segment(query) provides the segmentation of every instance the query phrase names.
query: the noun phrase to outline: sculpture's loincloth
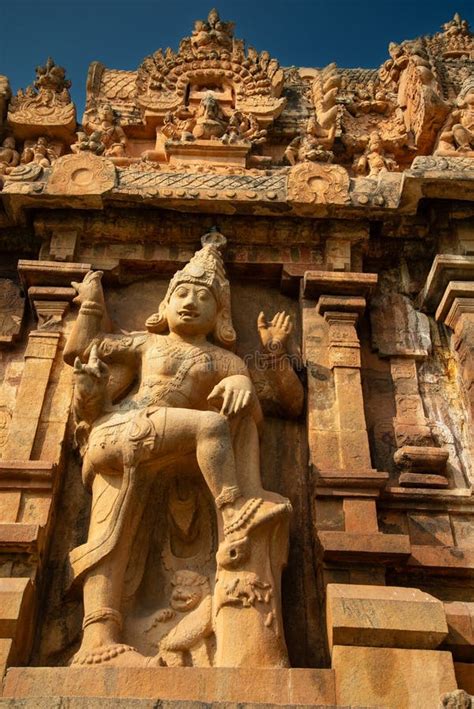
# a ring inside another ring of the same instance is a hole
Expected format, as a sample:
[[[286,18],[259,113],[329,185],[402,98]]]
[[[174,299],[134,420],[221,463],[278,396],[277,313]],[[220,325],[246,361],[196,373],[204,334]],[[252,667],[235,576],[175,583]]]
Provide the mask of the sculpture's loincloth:
[[[113,551],[126,530],[127,522],[130,514],[141,517],[146,501],[145,489],[151,484],[151,476],[146,477],[140,470],[140,463],[150,459],[153,454],[158,455],[166,423],[166,407],[155,406],[139,411],[114,412],[93,428],[90,435],[84,460],[83,475],[89,485],[95,475],[113,473],[109,468],[114,463],[117,471],[123,470],[122,482],[118,493],[115,497],[101,533],[70,552],[69,557],[73,573],[73,582],[77,581],[87,572]],[[140,483],[140,494],[136,494],[137,483]],[[151,420],[150,415],[160,413]],[[91,515],[95,514],[93,505]]]

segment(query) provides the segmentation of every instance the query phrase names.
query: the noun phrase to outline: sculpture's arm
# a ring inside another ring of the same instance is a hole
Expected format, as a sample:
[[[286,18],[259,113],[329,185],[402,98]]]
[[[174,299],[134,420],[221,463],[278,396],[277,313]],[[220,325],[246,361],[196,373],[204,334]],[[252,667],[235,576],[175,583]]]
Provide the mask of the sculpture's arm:
[[[82,283],[72,283],[78,294],[73,301],[79,304],[79,312],[68,337],[64,351],[64,360],[72,366],[76,357],[84,361],[94,340],[103,333],[105,323],[107,316],[105,303],[101,280],[103,272],[99,271],[88,271]]]
[[[292,329],[292,324],[289,316],[284,312],[276,314],[270,323],[267,323],[264,313],[260,312],[257,323],[263,350],[258,362],[262,367],[275,397],[278,406],[285,415],[291,418],[297,418],[303,410],[304,396],[304,389],[295,371],[291,360],[286,350],[286,342]]]
[[[185,651],[190,649],[201,639],[208,637],[212,632],[212,597],[209,595],[203,599],[198,607],[183,617],[175,627],[170,630],[168,634],[163,637],[159,644],[159,650],[178,651]]]
[[[111,334],[107,332],[111,329],[111,322],[107,313],[101,281],[103,273],[99,271],[89,271],[82,283],[72,283],[78,294],[73,302],[80,304],[79,312],[67,340],[64,352],[64,360],[69,364],[73,364],[76,357],[80,358],[83,362],[87,360],[93,345],[97,345],[97,352],[100,359],[110,363],[132,364],[135,360],[137,346],[143,343],[144,339],[143,333],[126,334],[122,333]]]

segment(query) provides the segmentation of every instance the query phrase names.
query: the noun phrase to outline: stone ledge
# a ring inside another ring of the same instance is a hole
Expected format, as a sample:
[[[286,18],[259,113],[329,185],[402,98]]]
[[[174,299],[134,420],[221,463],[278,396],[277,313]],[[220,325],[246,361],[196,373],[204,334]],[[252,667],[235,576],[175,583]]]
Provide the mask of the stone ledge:
[[[305,273],[303,281],[303,296],[306,298],[315,299],[322,294],[327,295],[340,295],[361,296],[366,297],[375,289],[378,279],[378,275],[373,273],[334,272],[310,270]]]
[[[42,540],[44,530],[38,525],[19,523],[0,523],[0,551],[5,552],[15,551],[28,553],[37,551],[39,544]]]
[[[7,460],[0,460],[0,490],[10,489],[41,490],[51,490],[54,477],[57,467],[55,463],[43,461],[29,461]]]
[[[419,568],[423,568],[424,571],[441,571],[445,574],[474,577],[474,549],[470,549],[458,547],[439,547],[428,545],[412,545],[411,550],[411,555],[407,563],[408,566]]]
[[[388,534],[379,533],[373,534],[364,534],[341,531],[323,531],[318,533],[318,539],[322,547],[324,560],[358,561],[366,561],[382,563],[396,560],[407,559],[410,555],[410,543],[408,535]]]
[[[3,696],[18,699],[30,697],[122,697],[203,702],[238,702],[240,706],[246,703],[267,703],[271,700],[272,706],[299,705],[332,705],[336,704],[334,674],[333,670],[296,669],[236,668],[162,668],[98,667],[81,668],[12,668],[8,670],[4,683]]]

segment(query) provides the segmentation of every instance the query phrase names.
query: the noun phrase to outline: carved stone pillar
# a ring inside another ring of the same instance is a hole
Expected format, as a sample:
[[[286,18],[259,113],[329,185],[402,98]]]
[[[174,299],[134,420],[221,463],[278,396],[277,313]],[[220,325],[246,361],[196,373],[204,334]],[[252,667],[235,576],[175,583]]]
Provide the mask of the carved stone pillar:
[[[38,599],[37,592],[41,585],[42,562],[52,530],[51,524],[54,494],[58,486],[62,453],[72,394],[72,372],[62,362],[63,331],[66,325],[63,319],[76,292],[70,285],[71,278],[81,277],[89,268],[83,264],[57,264],[53,262],[19,261],[19,270],[23,285],[38,321],[38,328],[33,330],[29,334],[24,356],[25,361],[0,465],[0,553],[25,555],[30,561],[30,578],[5,578],[0,592],[8,595],[9,602],[0,613],[0,625],[12,614],[8,634],[3,636],[0,661],[0,672],[5,664],[26,662],[34,634],[25,630],[33,628]]]
[[[315,518],[318,540],[322,548],[323,559],[330,561],[376,560],[382,555],[389,558],[406,557],[409,553],[408,539],[403,535],[384,535],[379,532],[376,507],[376,500],[389,475],[372,469],[365,417],[361,378],[360,344],[356,326],[365,309],[367,296],[377,283],[376,274],[348,273],[334,273],[310,271],[305,274],[303,289],[303,323],[304,355],[308,371],[308,431],[310,458],[315,487]]]
[[[396,415],[393,421],[393,427],[397,449],[393,457],[399,471],[398,484],[403,487],[430,488],[446,488],[449,484],[445,471],[449,455],[448,451],[439,447],[432,433],[432,422],[426,417],[418,381],[418,363],[424,361],[430,354],[432,347],[428,317],[416,310],[407,296],[392,292],[386,293],[382,291],[372,303],[371,316],[372,345],[381,357],[389,360],[394,392]]]
[[[452,333],[452,346],[458,357],[461,378],[467,398],[471,415],[470,419],[471,457],[473,453],[474,437],[473,425],[474,417],[474,256],[465,256],[440,254],[436,256],[419,299],[421,306],[428,312],[434,312],[436,320],[447,326]]]

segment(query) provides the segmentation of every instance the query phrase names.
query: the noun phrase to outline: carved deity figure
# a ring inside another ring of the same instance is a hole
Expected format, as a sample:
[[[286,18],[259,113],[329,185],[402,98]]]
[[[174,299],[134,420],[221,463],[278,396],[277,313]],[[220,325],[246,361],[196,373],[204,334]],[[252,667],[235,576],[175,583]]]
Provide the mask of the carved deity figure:
[[[208,578],[192,571],[180,570],[174,574],[171,583],[172,589],[169,606],[158,613],[152,625],[159,623],[163,625],[167,631],[158,644],[158,659],[167,666],[185,666],[184,653],[189,652],[195,657],[200,666],[211,666],[207,642],[209,637],[213,634],[212,619],[212,597],[210,585]],[[171,629],[166,629],[171,621],[173,624]]]
[[[54,150],[50,146],[48,139],[41,135],[36,141],[30,141],[29,144],[25,144],[21,157],[21,163],[24,164],[35,163],[45,168],[50,167],[55,160],[57,156]]]
[[[11,137],[6,137],[3,141],[0,150],[0,176],[7,174],[20,163],[20,156],[16,148],[15,138]]]
[[[195,113],[185,106],[178,109],[174,112],[167,112],[165,116],[163,126],[161,130],[162,134],[169,140],[175,140],[190,141],[194,140],[193,129],[196,124]]]
[[[108,157],[124,157],[126,152],[127,143],[127,139],[118,119],[110,105],[104,105],[98,109],[94,116],[92,116],[92,111],[88,111],[85,116],[84,127],[89,135],[95,134],[97,138],[100,137],[100,141],[104,147],[103,154]],[[79,149],[85,149],[84,147]]]
[[[228,120],[223,113],[215,96],[209,91],[201,101],[196,114],[195,124],[192,131],[194,137],[198,139],[217,139],[222,137],[227,130]]]
[[[379,174],[397,169],[398,165],[393,158],[386,154],[381,137],[377,131],[372,131],[369,136],[366,148],[362,156],[356,161],[354,166],[357,174],[364,175],[370,178],[377,177]]]
[[[191,38],[191,45],[196,54],[207,54],[213,51],[217,52],[222,49],[231,50],[234,26],[234,22],[226,22],[222,21],[216,9],[212,9],[208,16],[207,22],[200,20],[196,21]]]
[[[443,127],[435,154],[442,155],[454,155],[470,156],[474,157],[474,79],[470,78],[462,87],[457,100],[457,108],[453,110]]]
[[[227,607],[233,614],[236,604],[247,592],[230,597],[227,589],[243,583],[245,590],[261,583],[254,569],[268,578],[276,567],[281,571],[286,543],[280,540],[276,548],[277,562],[267,558],[276,534],[287,524],[291,506],[287,499],[261,488],[258,429],[263,418],[260,405],[244,361],[230,351],[237,338],[230,317],[230,289],[219,248],[226,242],[223,236],[214,231],[202,238],[203,246],[183,269],[174,275],[157,313],[146,320],[147,332],[124,334],[105,334],[107,319],[100,272],[89,272],[82,283],[72,283],[78,293],[79,313],[67,341],[63,358],[76,369],[75,413],[77,424],[77,437],[83,459],[83,481],[93,491],[88,541],[71,552],[70,559],[75,584],[83,583],[84,615],[82,645],[72,662],[84,664],[103,662],[132,665],[154,661],[121,642],[122,614],[126,571],[132,555],[133,544],[153,480],[162,473],[181,468],[191,456],[215,500],[220,541],[217,553],[220,594],[218,623],[225,623]],[[272,662],[284,662],[284,640],[278,627],[277,606],[278,590],[266,593],[257,642],[268,642],[265,638],[273,632]],[[289,318],[282,315],[268,325],[261,314],[259,321],[262,342],[278,350],[290,329]],[[180,636],[179,625],[159,649],[175,654],[185,650],[182,642],[170,642]],[[287,382],[299,398],[299,380],[291,369],[295,381]],[[282,366],[280,376],[289,378],[288,368]],[[249,570],[249,582],[239,569]],[[228,581],[236,569],[238,578]],[[249,628],[240,623],[248,637]],[[229,639],[237,630],[225,635]],[[183,627],[193,622],[188,618]]]
[[[83,152],[91,152],[96,155],[102,155],[106,149],[101,139],[101,131],[94,131],[89,135],[83,131],[78,131],[76,142],[71,145],[71,151],[76,154]]]
[[[285,157],[292,166],[299,162],[309,161],[314,162],[331,162],[333,158],[333,153],[328,149],[333,143],[335,131],[335,127],[327,130],[321,127],[316,118],[312,116],[308,120],[305,133],[293,139],[285,150]]]

